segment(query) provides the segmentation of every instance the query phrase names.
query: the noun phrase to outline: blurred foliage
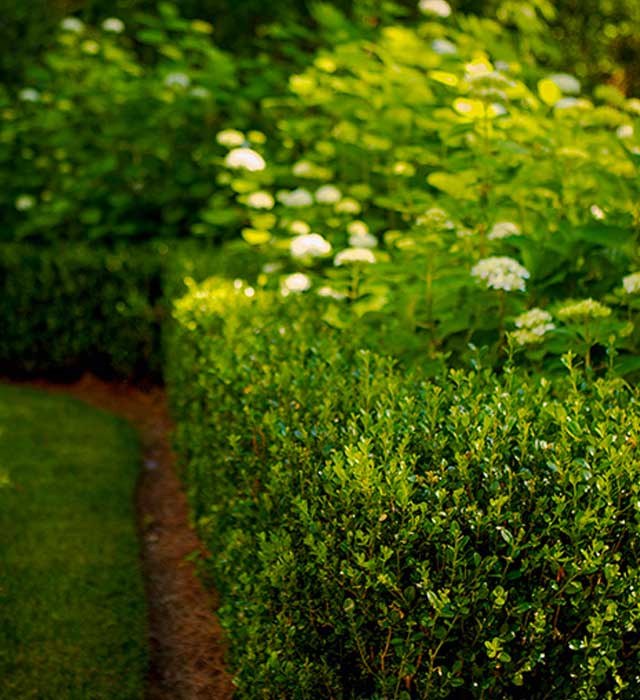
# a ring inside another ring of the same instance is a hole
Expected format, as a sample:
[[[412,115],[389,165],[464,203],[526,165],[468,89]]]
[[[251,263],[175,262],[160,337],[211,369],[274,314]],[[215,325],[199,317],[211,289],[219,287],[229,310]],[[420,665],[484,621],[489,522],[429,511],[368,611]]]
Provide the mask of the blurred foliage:
[[[48,51],[42,65],[30,67],[28,81],[15,96],[0,88],[0,210],[6,226],[0,238],[43,240],[70,238],[144,238],[187,234],[199,208],[206,202],[217,204],[214,174],[221,150],[213,138],[224,114],[231,109],[239,119],[243,109],[232,59],[213,44],[209,23],[181,18],[174,6],[165,2],[158,17],[141,16],[134,34],[119,20],[108,20],[97,29],[68,17],[56,31],[55,45]],[[142,49],[155,59],[143,64],[137,55]],[[225,235],[221,228],[212,235]]]
[[[163,259],[168,251],[167,246],[150,245],[109,250],[91,245],[55,245],[48,247],[4,244],[0,249],[0,317],[3,323],[0,338],[0,363],[3,373],[12,375],[47,374],[70,378],[90,369],[101,376],[157,378],[161,376],[160,323],[162,316],[162,279]]]

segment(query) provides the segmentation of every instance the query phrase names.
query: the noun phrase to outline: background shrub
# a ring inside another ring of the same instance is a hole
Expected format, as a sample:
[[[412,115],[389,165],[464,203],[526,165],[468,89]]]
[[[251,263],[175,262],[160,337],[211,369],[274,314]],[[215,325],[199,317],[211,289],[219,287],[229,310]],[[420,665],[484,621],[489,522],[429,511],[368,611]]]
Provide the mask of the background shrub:
[[[162,260],[168,249],[148,246],[111,250],[85,245],[43,247],[22,245],[2,245],[0,257],[0,361],[3,373],[54,373],[73,374],[90,369],[101,375],[137,375],[160,377],[161,368],[160,329]]]
[[[228,630],[239,698],[549,698],[635,698],[637,691],[639,593],[637,447],[638,395],[617,379],[584,384],[567,356],[569,378],[555,383],[506,372],[502,378],[483,372],[451,372],[433,383],[372,353],[355,351],[358,343],[320,328],[318,310],[296,298],[283,304],[275,295],[210,279],[177,303],[169,369],[179,448],[196,521],[216,557],[208,562],[223,596],[222,618]]]

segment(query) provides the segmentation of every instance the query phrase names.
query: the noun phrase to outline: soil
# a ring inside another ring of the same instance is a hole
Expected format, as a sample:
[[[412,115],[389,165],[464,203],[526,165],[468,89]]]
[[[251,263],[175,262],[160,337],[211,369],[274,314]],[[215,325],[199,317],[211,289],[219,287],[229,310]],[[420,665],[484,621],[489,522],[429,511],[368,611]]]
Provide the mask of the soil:
[[[119,415],[131,423],[139,433],[143,451],[143,463],[136,493],[137,523],[141,546],[141,558],[147,596],[150,658],[146,700],[230,700],[233,694],[231,678],[224,666],[225,645],[222,631],[215,615],[217,604],[215,594],[203,587],[189,555],[210,556],[190,525],[186,498],[175,470],[175,459],[170,443],[172,428],[164,392],[159,386],[147,390],[120,382],[105,382],[91,375],[86,375],[73,384],[59,384],[43,381],[32,381],[28,384],[49,391],[71,395],[92,405]]]

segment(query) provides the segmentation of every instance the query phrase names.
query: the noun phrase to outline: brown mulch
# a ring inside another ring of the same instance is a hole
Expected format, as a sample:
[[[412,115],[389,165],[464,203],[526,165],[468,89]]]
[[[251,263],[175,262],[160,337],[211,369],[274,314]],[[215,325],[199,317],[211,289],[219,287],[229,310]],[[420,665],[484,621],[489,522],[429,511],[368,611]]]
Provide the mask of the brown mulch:
[[[143,450],[143,463],[136,493],[137,521],[141,547],[141,557],[147,595],[150,660],[146,700],[230,700],[233,693],[231,678],[225,669],[223,634],[214,612],[217,602],[214,595],[203,588],[196,574],[195,565],[184,558],[196,552],[205,557],[209,555],[189,524],[187,502],[174,468],[175,459],[169,442],[172,426],[163,389],[156,387],[146,391],[125,383],[102,381],[91,375],[86,375],[74,384],[56,384],[40,380],[29,382],[30,386],[73,396],[90,404],[117,414],[132,423],[139,433]]]

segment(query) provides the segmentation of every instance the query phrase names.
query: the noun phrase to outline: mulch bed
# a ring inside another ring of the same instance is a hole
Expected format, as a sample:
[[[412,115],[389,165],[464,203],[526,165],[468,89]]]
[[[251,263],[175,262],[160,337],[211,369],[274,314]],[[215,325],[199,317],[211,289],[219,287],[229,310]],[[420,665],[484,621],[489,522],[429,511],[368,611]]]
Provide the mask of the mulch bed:
[[[146,390],[124,383],[103,381],[90,374],[72,384],[58,384],[39,380],[27,382],[30,386],[73,396],[87,403],[123,417],[137,429],[142,443],[144,462],[137,487],[136,500],[142,564],[147,594],[150,655],[146,700],[230,700],[233,694],[231,678],[225,669],[223,634],[214,612],[217,605],[215,595],[203,588],[192,563],[184,558],[196,552],[205,557],[209,555],[189,524],[187,501],[174,468],[175,460],[169,440],[172,429],[164,391],[157,387]]]

